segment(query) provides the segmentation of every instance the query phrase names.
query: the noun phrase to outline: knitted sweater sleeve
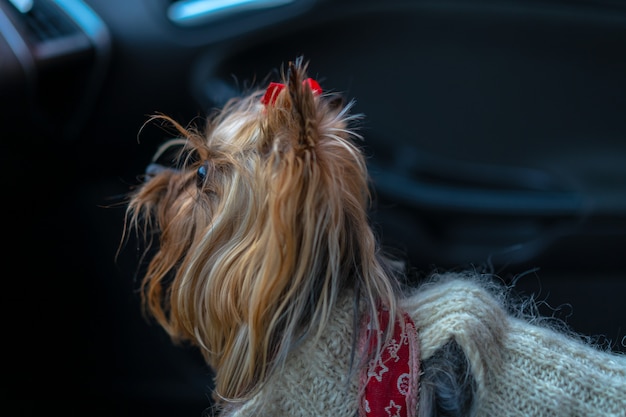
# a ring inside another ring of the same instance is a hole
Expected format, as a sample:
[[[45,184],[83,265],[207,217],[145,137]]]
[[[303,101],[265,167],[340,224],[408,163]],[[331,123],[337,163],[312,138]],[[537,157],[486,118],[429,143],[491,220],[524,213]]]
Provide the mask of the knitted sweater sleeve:
[[[447,342],[453,339],[460,345],[467,357],[477,388],[474,415],[479,416],[601,416],[626,417],[626,356],[599,350],[559,331],[538,325],[509,314],[504,305],[504,297],[476,280],[454,275],[450,275],[432,283],[427,284],[404,302],[404,307],[413,317],[418,328],[421,346],[422,360],[428,359]]]

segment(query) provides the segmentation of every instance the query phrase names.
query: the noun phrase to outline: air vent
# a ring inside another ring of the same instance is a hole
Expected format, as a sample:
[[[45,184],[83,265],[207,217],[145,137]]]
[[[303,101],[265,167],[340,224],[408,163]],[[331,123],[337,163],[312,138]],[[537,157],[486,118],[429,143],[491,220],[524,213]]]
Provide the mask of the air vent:
[[[48,0],[34,0],[30,2],[20,2],[19,7],[16,1],[11,0],[22,18],[23,22],[28,29],[32,37],[32,41],[38,42],[42,42],[76,34],[79,30],[73,23],[67,15],[66,15],[52,2]],[[29,4],[24,7],[24,3]]]

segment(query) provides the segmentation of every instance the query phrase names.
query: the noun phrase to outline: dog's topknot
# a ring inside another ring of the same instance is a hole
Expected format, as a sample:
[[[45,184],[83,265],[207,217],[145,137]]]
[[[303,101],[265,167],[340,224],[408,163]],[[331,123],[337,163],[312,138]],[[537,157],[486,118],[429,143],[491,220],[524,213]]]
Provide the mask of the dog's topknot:
[[[157,231],[159,245],[151,259],[142,282],[142,295],[146,311],[160,323],[175,341],[188,341],[197,346],[216,373],[216,394],[223,400],[241,400],[257,392],[270,375],[280,369],[290,352],[304,339],[319,337],[340,294],[349,289],[356,293],[355,322],[361,309],[367,310],[375,320],[376,308],[382,304],[396,314],[396,280],[381,258],[377,242],[368,221],[369,179],[364,156],[353,140],[359,138],[351,125],[360,117],[350,113],[352,102],[345,103],[338,94],[314,92],[307,83],[307,64],[299,57],[280,74],[284,86],[268,104],[261,101],[266,89],[260,89],[230,101],[220,112],[212,116],[202,132],[186,128],[165,116],[157,116],[175,126],[181,137],[166,143],[157,153],[155,160],[163,157],[171,147],[183,145],[174,169],[151,170],[146,182],[132,194],[128,207],[129,225],[139,231]]]
[[[264,133],[264,140],[260,143],[270,143],[279,144],[283,141],[282,145],[291,148],[296,154],[301,155],[308,151],[313,151],[325,132],[320,123],[333,107],[328,95],[320,101],[314,96],[319,95],[322,91],[314,91],[307,80],[311,80],[306,74],[308,63],[303,62],[301,57],[294,61],[289,62],[287,70],[281,72],[283,83],[279,85],[284,88],[274,92],[274,95],[269,102],[264,102],[266,106],[265,112],[267,129]],[[316,156],[314,151],[311,156]]]

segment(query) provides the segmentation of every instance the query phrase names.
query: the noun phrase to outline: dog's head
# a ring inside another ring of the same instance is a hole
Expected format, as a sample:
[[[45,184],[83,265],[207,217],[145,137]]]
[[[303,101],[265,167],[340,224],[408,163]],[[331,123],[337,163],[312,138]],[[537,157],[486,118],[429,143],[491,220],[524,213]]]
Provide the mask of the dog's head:
[[[270,373],[283,362],[289,351],[298,341],[320,333],[340,292],[350,286],[369,307],[381,302],[393,307],[393,286],[380,261],[376,239],[368,222],[369,180],[364,156],[353,140],[358,137],[352,126],[358,116],[350,114],[351,102],[346,103],[337,95],[322,92],[316,82],[306,76],[307,65],[299,58],[282,72],[282,82],[229,102],[222,111],[211,117],[203,131],[185,128],[167,117],[158,117],[176,127],[182,137],[163,144],[154,160],[179,146],[175,167],[167,168],[153,165],[148,169],[145,182],[132,193],[128,209],[128,225],[150,239],[149,233],[157,232],[158,240],[142,283],[144,306],[176,341],[189,341],[199,347],[208,363],[216,372],[216,392],[223,398],[241,398],[255,391]]]

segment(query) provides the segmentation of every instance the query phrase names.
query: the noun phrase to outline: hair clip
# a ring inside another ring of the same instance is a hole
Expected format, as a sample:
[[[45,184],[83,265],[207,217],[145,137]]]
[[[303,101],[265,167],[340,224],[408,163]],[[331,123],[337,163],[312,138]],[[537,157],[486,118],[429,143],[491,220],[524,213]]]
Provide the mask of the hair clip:
[[[268,87],[264,95],[261,100],[264,105],[274,104],[277,96],[285,87],[285,84],[273,82],[271,82]],[[322,89],[317,81],[311,78],[306,78],[302,83],[303,85],[307,85],[310,87],[314,94],[318,95],[322,93]]]

